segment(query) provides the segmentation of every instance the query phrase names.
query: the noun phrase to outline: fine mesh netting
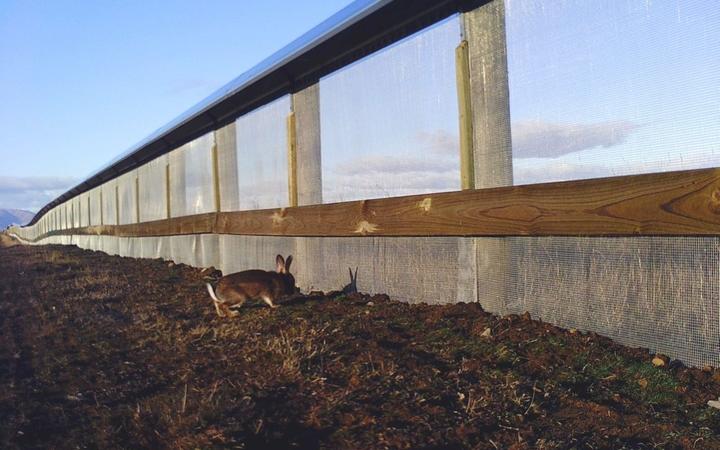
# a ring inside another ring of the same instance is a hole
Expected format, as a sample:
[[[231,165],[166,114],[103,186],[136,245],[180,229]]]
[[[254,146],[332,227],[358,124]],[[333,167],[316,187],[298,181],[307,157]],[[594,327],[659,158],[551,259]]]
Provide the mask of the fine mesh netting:
[[[133,170],[117,178],[117,184],[118,220],[119,225],[136,223],[138,218],[137,215],[137,198],[136,194],[137,182],[137,171]]]
[[[281,237],[238,236],[220,235],[219,240],[220,251],[218,267],[226,274],[244,270],[252,269],[275,270],[275,259],[277,254],[287,255],[295,253],[295,238]],[[291,272],[295,272],[291,264]]]
[[[455,49],[461,41],[459,19],[454,17],[324,78],[320,81],[320,109],[322,145],[322,199],[325,203],[413,194],[456,190],[460,189],[460,171],[458,133],[458,109],[456,83]]]
[[[692,365],[720,364],[719,262],[720,238],[665,238],[649,237],[627,238],[518,237],[514,238],[478,238],[479,242],[496,241],[496,266],[505,266],[489,275],[480,269],[482,254],[478,252],[478,300],[486,309],[500,314],[529,312],[535,317],[557,325],[593,331],[613,338],[626,345],[648,347],[652,350],[680,358]],[[502,243],[504,252],[497,252],[497,243]],[[483,292],[496,294],[484,296]]]
[[[171,217],[179,217],[189,215],[200,214],[215,211],[214,195],[212,150],[214,143],[214,133],[209,133],[169,153],[170,175],[170,189]]]
[[[246,210],[271,208],[289,206],[288,189],[288,145],[286,121],[291,109],[290,96],[285,96],[277,100],[240,117],[235,121],[236,137],[236,151],[238,198],[228,198],[225,203],[229,210]],[[227,180],[226,184],[234,181]]]
[[[69,200],[65,202],[65,225],[66,229],[69,229],[73,228],[72,200]]]
[[[412,302],[445,303],[451,301],[475,301],[475,270],[472,238],[308,238],[241,236],[220,235],[220,267],[225,274],[255,268],[274,271],[276,254],[294,255],[296,261],[291,268],[298,284],[304,291],[319,290],[339,290],[349,282],[348,267],[358,268],[358,288],[364,292],[390,293],[395,299]]]
[[[59,221],[58,225],[60,230],[63,230],[67,228],[66,219],[66,207],[64,203],[57,206],[58,213],[58,217]]]
[[[89,226],[90,222],[90,206],[88,193],[84,193],[78,196],[78,207],[80,220],[79,224],[81,227],[85,227]]]
[[[186,215],[210,212],[215,210],[212,173],[213,173],[212,150],[214,143],[214,133],[210,133],[191,142],[189,150],[186,150],[185,157],[185,185],[186,207]]]
[[[217,182],[222,212],[288,206],[288,116],[292,110],[296,126],[298,200],[301,205],[455,190],[460,188],[458,91],[456,84],[456,47],[465,39],[468,43],[469,93],[472,103],[475,186],[486,187],[718,166],[720,162],[720,10],[706,0],[667,2],[552,0],[507,0],[450,18],[329,75],[314,84],[246,114],[230,123],[98,188],[64,202],[31,227],[17,229],[21,237],[32,240],[49,231],[99,224],[123,224],[162,219],[169,215],[179,217],[215,211]],[[256,268],[274,270],[276,254],[296,256],[292,269],[302,290],[339,290],[349,282],[348,267],[358,267],[358,288],[365,293],[386,293],[397,300],[432,303],[479,301],[485,309],[500,314],[529,312],[535,317],[558,325],[603,333],[627,345],[648,347],[694,365],[720,365],[720,269],[718,261],[719,237],[513,237],[507,238],[397,237],[316,238],[210,235],[158,237],[62,236],[37,242],[73,245],[131,257],[161,258],[200,267],[217,266],[227,273]],[[217,180],[215,175],[213,147],[217,156]]]
[[[347,268],[358,269],[358,290],[371,293],[387,293],[397,300],[412,302],[443,303],[459,301],[468,302],[475,301],[475,269],[472,239],[466,238],[297,238],[296,249],[297,264],[294,269],[299,286],[306,290],[341,290],[350,280]]]
[[[75,228],[79,228],[81,225],[81,203],[79,197],[75,197],[70,200],[71,205],[72,227]]]
[[[218,162],[219,191],[220,199],[221,211],[232,211],[238,209],[239,201],[237,174],[237,166],[236,135],[235,122],[216,130],[215,134]]]
[[[168,161],[168,156],[164,155],[138,168],[138,179],[140,206],[139,210],[141,222],[158,220],[167,218],[167,200],[166,177]]]
[[[110,255],[119,255],[119,238],[114,236],[101,236],[99,242],[99,250],[104,252]]]
[[[93,189],[88,192],[89,206],[89,225],[96,226],[102,224],[102,212],[101,193],[101,189],[102,188],[98,187]]]
[[[117,180],[110,180],[102,185],[101,188],[103,200],[103,222],[107,225],[114,225],[118,224],[117,209],[117,189],[116,191],[117,184]]]
[[[718,166],[720,162],[720,11],[716,3],[706,0],[662,1],[658,2],[627,0],[506,0],[507,46],[514,174],[516,184],[610,176]]]
[[[218,266],[219,256],[219,250],[218,243],[219,239],[217,235],[185,235],[183,236],[172,236],[168,238],[170,250],[170,259],[177,263],[182,263],[198,267],[203,267]]]
[[[314,84],[292,95],[292,107],[295,120],[296,140],[296,152],[298,201],[299,205],[322,204],[322,187],[321,146],[321,136],[319,84]]]

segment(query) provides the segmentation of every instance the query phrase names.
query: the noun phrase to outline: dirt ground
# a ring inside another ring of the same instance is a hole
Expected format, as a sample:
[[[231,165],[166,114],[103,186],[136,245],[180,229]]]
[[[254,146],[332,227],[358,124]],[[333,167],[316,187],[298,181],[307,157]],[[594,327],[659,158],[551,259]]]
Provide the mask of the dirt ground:
[[[237,319],[218,319],[203,285],[210,272],[156,260],[135,260],[62,246],[28,247],[22,245],[0,248],[0,448],[304,448],[521,449],[720,448],[720,413],[705,404],[720,395],[720,371],[688,369],[675,361],[657,368],[646,350],[625,348],[597,335],[560,329],[524,316],[494,317],[475,304],[434,306],[397,303],[382,295],[311,295],[285,302],[275,311],[261,305],[246,305]]]
[[[20,244],[17,240],[5,233],[0,233],[0,248],[5,248],[14,246]]]

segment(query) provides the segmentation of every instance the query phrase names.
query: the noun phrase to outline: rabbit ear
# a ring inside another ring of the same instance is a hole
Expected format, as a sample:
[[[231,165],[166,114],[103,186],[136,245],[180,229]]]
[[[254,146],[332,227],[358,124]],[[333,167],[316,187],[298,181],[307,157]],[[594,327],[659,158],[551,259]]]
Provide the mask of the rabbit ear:
[[[349,266],[348,270],[349,270],[350,279],[351,283],[352,283],[354,279],[353,276],[352,270]]]
[[[355,273],[355,277],[354,275],[353,281],[356,282],[357,280],[358,267],[356,265]]]
[[[285,263],[284,268],[284,272],[282,273],[289,273],[290,269],[290,266],[293,260],[293,256],[291,255],[289,255],[286,260]]]
[[[286,264],[284,259],[281,254],[280,256],[279,253],[276,257],[276,272],[279,273],[284,273]]]

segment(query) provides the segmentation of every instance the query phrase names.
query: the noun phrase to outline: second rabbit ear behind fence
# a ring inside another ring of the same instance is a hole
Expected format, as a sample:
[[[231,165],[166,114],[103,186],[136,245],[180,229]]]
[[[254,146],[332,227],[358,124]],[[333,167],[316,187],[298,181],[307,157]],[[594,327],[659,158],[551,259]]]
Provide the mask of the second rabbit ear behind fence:
[[[350,283],[343,287],[342,292],[343,294],[347,294],[356,293],[357,291],[357,277],[358,267],[356,267],[354,276],[351,268],[348,268],[349,273],[350,277]]]

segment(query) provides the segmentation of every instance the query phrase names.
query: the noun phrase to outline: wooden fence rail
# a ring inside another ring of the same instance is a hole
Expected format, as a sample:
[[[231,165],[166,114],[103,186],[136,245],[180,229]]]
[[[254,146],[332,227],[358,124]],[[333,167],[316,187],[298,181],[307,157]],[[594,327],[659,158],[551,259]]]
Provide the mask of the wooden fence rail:
[[[720,168],[637,175],[598,179],[472,190],[276,209],[202,214],[127,225],[104,225],[53,231],[45,234],[37,239],[58,235],[103,235],[127,237],[160,236],[213,233],[239,235],[341,237],[364,236],[541,236],[720,235]]]

